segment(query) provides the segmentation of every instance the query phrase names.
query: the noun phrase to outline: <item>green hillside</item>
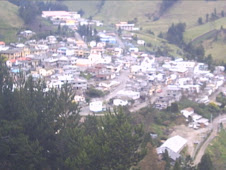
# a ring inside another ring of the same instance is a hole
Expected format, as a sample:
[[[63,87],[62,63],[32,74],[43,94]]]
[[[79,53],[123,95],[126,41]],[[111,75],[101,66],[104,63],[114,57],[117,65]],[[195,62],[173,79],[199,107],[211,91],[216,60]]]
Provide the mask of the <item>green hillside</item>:
[[[208,23],[203,25],[194,27],[186,31],[184,35],[185,35],[185,39],[187,42],[191,41],[196,45],[202,44],[205,50],[206,55],[207,55],[211,54],[216,61],[221,62],[223,61],[226,62],[226,55],[225,51],[226,47],[226,30],[225,32],[226,24],[226,18],[224,17],[225,18],[221,18],[213,22]]]
[[[207,55],[211,54],[217,61],[222,61],[226,62],[226,55],[225,51],[226,47],[226,30],[224,29],[220,30],[215,30],[209,33],[209,35],[207,34],[206,33],[203,39],[201,36],[201,42],[200,42],[203,46],[205,48],[206,54]]]
[[[198,25],[190,28],[186,30],[185,34],[184,34],[186,42],[191,41],[197,38],[198,37],[202,36],[202,35],[207,33],[215,29],[218,29],[218,31],[221,27],[222,25],[225,29],[226,27],[226,17],[225,17],[214,21],[206,23],[202,25]]]
[[[226,3],[222,1],[178,1],[164,14],[157,21],[153,21],[154,17],[158,12],[160,7],[161,1],[130,1],[126,0],[122,1],[111,1],[105,0],[100,8],[101,0],[97,1],[63,1],[68,6],[70,10],[75,10],[84,9],[86,17],[92,16],[96,19],[103,20],[107,24],[116,23],[120,21],[126,21],[134,19],[136,17],[138,20],[138,24],[146,29],[150,29],[157,33],[161,31],[166,31],[170,25],[174,22],[174,23],[181,22],[186,22],[187,28],[191,28],[197,25],[197,21],[199,17],[203,17],[203,21],[207,13],[211,14],[214,10],[216,8],[218,14],[223,10],[226,10]]]
[[[79,9],[83,9],[85,12],[85,17],[89,17],[91,16],[95,19],[103,21],[107,28],[114,25],[116,23],[122,21],[130,21],[137,17],[137,25],[143,29],[138,33],[138,37],[144,39],[153,45],[160,45],[164,44],[171,50],[171,54],[176,54],[180,51],[177,47],[170,45],[166,45],[167,43],[161,40],[156,39],[157,35],[161,32],[166,32],[171,24],[174,23],[182,22],[186,23],[186,32],[184,33],[185,41],[188,42],[197,38],[201,37],[207,33],[213,30],[218,29],[222,26],[226,28],[226,17],[210,22],[206,23],[206,16],[208,13],[210,18],[215,9],[217,14],[220,17],[222,9],[226,14],[226,3],[223,1],[184,1],[182,0],[177,2],[170,8],[157,20],[155,20],[156,16],[158,17],[161,1],[126,1],[128,0],[120,1],[104,1],[98,0],[100,1],[63,1],[68,6],[70,10],[78,11]],[[212,54],[214,58],[221,61],[226,59],[223,54],[225,47],[224,42],[212,42],[211,46],[214,48],[208,49],[206,54]],[[203,17],[202,18],[204,25],[199,25],[197,22],[199,17]],[[150,30],[156,35],[154,36],[146,33]],[[154,50],[153,46],[148,50]]]
[[[168,27],[173,23],[183,22],[186,23],[187,29],[197,26],[197,21],[199,17],[202,17],[204,21],[205,20],[206,14],[211,14],[214,10],[216,7],[217,13],[219,13],[223,10],[226,11],[226,3],[222,1],[206,1],[202,0],[204,1],[179,1],[168,10],[159,20],[152,22],[147,25],[146,29],[150,29],[154,31],[154,32],[158,32],[163,31],[163,32],[167,31]]]
[[[101,0],[97,1],[64,1],[64,3],[68,6],[70,10],[77,10],[82,9],[85,11],[85,15],[86,17],[93,16],[93,18],[98,19],[105,22],[105,24],[118,23],[116,22],[122,21],[126,21],[134,19],[135,17],[138,18],[138,23],[142,23],[147,22],[149,21],[147,17],[144,15],[148,14],[152,14],[158,11],[158,7],[161,2],[159,1],[126,1],[128,0],[120,1],[107,1],[109,0],[104,1],[103,5],[101,7]]]
[[[222,130],[219,135],[220,136],[216,137],[207,149],[207,153],[209,153],[211,157],[215,169],[220,169],[218,170],[223,169],[221,170],[226,169],[226,162],[225,164],[226,156],[226,131],[224,130]]]
[[[18,15],[18,7],[6,1],[1,1],[0,6],[0,41],[11,42],[16,40],[16,36],[18,29],[19,29],[23,26],[23,22]]]

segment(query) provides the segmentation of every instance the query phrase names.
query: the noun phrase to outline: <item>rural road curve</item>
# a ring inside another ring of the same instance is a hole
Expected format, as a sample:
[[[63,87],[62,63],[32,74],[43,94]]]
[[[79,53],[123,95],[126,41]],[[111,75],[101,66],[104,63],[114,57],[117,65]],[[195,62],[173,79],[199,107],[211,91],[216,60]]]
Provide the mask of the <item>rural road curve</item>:
[[[194,165],[196,165],[200,162],[202,157],[204,154],[206,149],[212,140],[217,136],[218,132],[218,125],[222,122],[226,122],[226,115],[221,115],[217,117],[213,120],[213,123],[209,125],[211,127],[212,125],[212,131],[211,133],[205,142],[204,142],[195,158],[194,163]]]

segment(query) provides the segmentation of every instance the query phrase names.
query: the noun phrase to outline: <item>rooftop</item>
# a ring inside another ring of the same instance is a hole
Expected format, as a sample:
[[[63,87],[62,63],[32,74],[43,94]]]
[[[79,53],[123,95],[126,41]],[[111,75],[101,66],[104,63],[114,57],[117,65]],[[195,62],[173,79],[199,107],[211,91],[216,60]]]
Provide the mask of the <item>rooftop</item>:
[[[177,153],[179,153],[184,146],[187,142],[187,140],[183,138],[182,137],[177,135],[177,136],[172,137],[166,140],[160,147],[164,147],[168,148],[173,151]]]

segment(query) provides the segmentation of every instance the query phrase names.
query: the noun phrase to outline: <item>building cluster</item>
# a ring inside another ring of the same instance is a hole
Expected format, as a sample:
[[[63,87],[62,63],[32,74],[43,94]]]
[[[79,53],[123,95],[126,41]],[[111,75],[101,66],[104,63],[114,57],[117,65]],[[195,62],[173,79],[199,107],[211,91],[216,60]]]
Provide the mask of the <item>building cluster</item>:
[[[99,21],[86,19],[81,17],[77,12],[61,11],[42,11],[42,17],[48,19],[52,22],[53,25],[67,26],[72,29],[77,30],[77,29],[79,25],[90,25],[99,26],[103,26],[103,23]]]
[[[136,28],[134,23],[123,22],[121,22],[117,24],[116,25],[117,30],[122,29],[120,30],[133,31],[138,31],[139,29],[137,26]]]
[[[180,100],[182,96],[186,96],[201,103],[208,103],[210,95],[224,85],[224,67],[218,66],[212,74],[206,64],[193,61],[185,61],[181,58],[174,60],[168,57],[156,57],[146,52],[140,51],[140,47],[145,44],[145,40],[138,40],[134,43],[132,40],[124,38],[131,36],[131,33],[134,29],[134,24],[130,24],[123,22],[116,24],[116,29],[120,28],[124,31],[120,38],[115,32],[100,31],[96,34],[100,37],[99,41],[94,40],[87,42],[73,29],[79,25],[96,23],[96,27],[99,22],[81,18],[79,14],[75,12],[59,11],[43,11],[42,17],[50,19],[53,24],[68,25],[70,29],[74,30],[76,36],[72,37],[62,37],[59,35],[55,36],[51,35],[42,40],[28,40],[23,43],[12,43],[8,46],[1,42],[0,45],[0,55],[7,58],[7,65],[13,74],[17,74],[23,72],[26,77],[31,76],[35,79],[42,78],[46,80],[47,88],[61,88],[63,84],[68,83],[72,85],[76,93],[75,101],[83,103],[88,108],[87,112],[100,112],[105,108],[114,105],[132,106],[141,104],[145,102],[153,104],[156,109],[165,109],[173,103]],[[106,92],[104,97],[96,98],[86,103],[86,90],[92,88]],[[36,33],[26,30],[20,33],[25,37],[29,37]]]
[[[181,112],[186,119],[186,120],[189,124],[187,125],[192,128],[197,129],[201,127],[205,127],[209,125],[209,120],[205,118],[204,118],[200,115],[196,113],[195,113],[193,108],[189,107],[190,108],[186,108],[182,110],[181,111]]]

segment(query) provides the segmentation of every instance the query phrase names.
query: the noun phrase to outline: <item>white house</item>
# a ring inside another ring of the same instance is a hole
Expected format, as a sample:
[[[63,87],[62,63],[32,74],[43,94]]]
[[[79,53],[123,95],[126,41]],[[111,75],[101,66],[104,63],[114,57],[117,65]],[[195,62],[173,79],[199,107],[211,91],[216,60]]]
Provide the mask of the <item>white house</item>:
[[[127,91],[121,90],[118,92],[118,95],[128,97],[134,100],[141,98],[140,97],[140,92],[131,91]]]
[[[55,36],[47,36],[46,39],[50,44],[53,44],[57,42],[57,40]]]
[[[76,65],[79,66],[85,66],[86,67],[91,65],[91,63],[89,59],[86,59],[80,58],[76,60]]]
[[[58,49],[57,52],[58,54],[63,55],[70,56],[74,55],[74,51],[75,50],[64,47],[62,47]]]
[[[74,101],[77,102],[85,102],[85,97],[83,96],[77,95],[75,96],[74,97]]]
[[[137,44],[140,45],[145,45],[145,41],[143,40],[137,40]]]
[[[50,80],[52,81],[48,83],[48,87],[53,88],[61,88],[64,83],[64,82],[59,81],[61,80]]]
[[[155,58],[153,57],[151,58],[145,57],[141,63],[141,65],[140,65],[143,72],[147,71],[151,71],[153,69],[153,65],[155,62]]]
[[[194,122],[197,122],[200,118],[201,120],[202,116],[195,113],[191,115],[192,118]]]
[[[118,47],[116,48],[114,48],[114,52],[115,52],[117,57],[120,57],[122,55],[123,51],[123,49]]]
[[[105,56],[101,59],[101,63],[106,64],[111,64],[112,60],[112,57],[110,56]]]
[[[42,17],[47,18],[56,18],[67,19],[71,19],[69,18],[74,19],[78,19],[80,18],[80,14],[79,14],[76,12],[60,11],[42,11]]]
[[[95,47],[97,45],[96,41],[91,41],[89,44],[91,48]]]
[[[196,63],[191,61],[180,61],[178,58],[177,60],[170,62],[177,67],[182,68],[194,68]]]
[[[129,47],[129,52],[139,52],[139,49],[136,47],[131,47],[130,49]]]
[[[94,64],[102,63],[103,59],[102,61],[102,57],[100,53],[92,53],[88,56],[88,60],[89,60],[91,65]]]
[[[182,110],[181,111],[181,112],[183,115],[184,116],[187,118],[193,114],[194,114],[194,109],[190,107],[186,108]]]
[[[132,67],[131,65],[131,73],[136,73],[141,72],[142,69],[141,66],[137,65],[133,65]]]
[[[119,28],[123,30],[132,31],[134,28],[135,24],[129,24],[126,22],[121,22],[118,24],[116,24],[117,31]]]
[[[114,105],[117,106],[126,106],[128,103],[128,101],[126,101],[119,99],[114,99],[113,102]]]
[[[103,102],[101,101],[93,101],[95,102],[91,102],[89,105],[89,107],[90,111],[95,112],[101,112],[103,109]]]
[[[196,67],[194,69],[194,74],[208,74],[211,72],[208,70],[208,66],[203,63],[198,63]]]
[[[108,83],[103,82],[99,83],[99,86],[102,87],[109,89],[114,86],[117,86],[121,83],[117,81],[112,81]]]
[[[210,125],[209,124],[209,120],[205,118],[201,118],[197,120],[197,123],[200,124],[204,124],[206,126]]]
[[[170,158],[174,160],[174,161],[180,157],[180,154],[179,154],[183,149],[186,145],[187,144],[187,140],[184,138],[178,135],[173,137],[172,137],[166,140],[161,146],[157,148],[157,152],[158,154],[162,154],[166,152],[167,149]]]
[[[28,38],[29,38],[35,34],[35,33],[30,30],[26,30],[20,33],[20,34],[25,37]]]

